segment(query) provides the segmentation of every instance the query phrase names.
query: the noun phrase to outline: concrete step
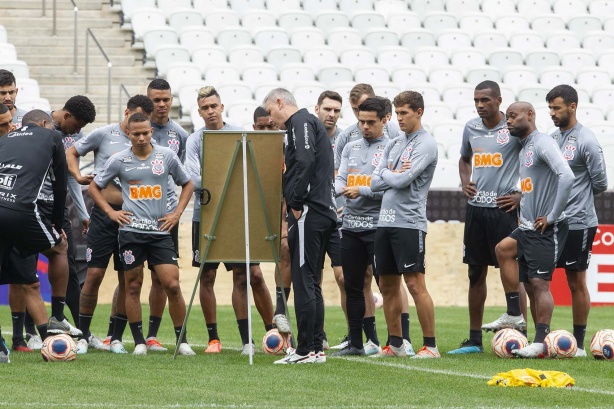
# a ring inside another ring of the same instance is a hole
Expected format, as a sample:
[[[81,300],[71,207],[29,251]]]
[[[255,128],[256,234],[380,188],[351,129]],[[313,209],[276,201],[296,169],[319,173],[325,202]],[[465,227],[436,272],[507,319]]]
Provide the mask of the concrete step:
[[[73,72],[72,59],[67,59],[64,66],[50,66],[30,65],[30,73],[31,77],[36,79],[40,82],[43,78],[51,81],[55,80],[59,84],[74,81],[73,76]],[[151,69],[144,69],[139,65],[133,66],[113,66],[111,70],[113,78],[132,77],[137,77],[152,78],[155,74],[155,70]],[[90,67],[90,78],[97,76],[106,78],[107,72],[106,65],[103,67]],[[79,59],[78,66],[78,78],[84,78],[85,73],[84,62]]]
[[[39,0],[21,0],[17,1],[5,0],[0,0],[0,9],[13,9],[36,10],[41,10],[42,12],[43,1]],[[109,4],[109,1],[103,2],[99,0],[74,0],[80,10],[97,10],[101,9],[103,3]],[[74,6],[70,0],[61,0],[56,2],[56,10],[72,10]],[[46,0],[45,3],[47,13],[51,14],[53,10],[53,0]]]
[[[0,18],[0,22],[9,32],[20,28],[25,29],[30,29],[51,28],[53,24],[53,17],[32,17],[19,15],[15,16],[5,15]],[[84,28],[111,28],[116,21],[111,18],[101,18],[101,15],[96,16],[86,17],[79,14],[77,21],[77,26]],[[72,15],[68,17],[56,17],[56,29],[73,29],[74,25],[74,18]]]
[[[70,34],[59,36],[50,36],[50,32],[48,36],[38,36],[35,38],[30,37],[27,35],[19,36],[8,34],[8,40],[17,48],[18,56],[20,52],[20,47],[28,47],[33,44],[43,47],[55,47],[56,45],[69,46],[73,44],[73,33],[71,30]],[[114,32],[111,34],[105,31],[100,33],[94,30],[94,34],[103,48],[123,47],[130,46],[131,38],[129,35],[127,38]],[[83,35],[78,39],[79,43],[83,42],[85,45],[84,30]],[[91,47],[95,47],[90,37]]]
[[[72,66],[73,60],[72,50],[69,54],[59,59],[57,55],[43,55],[27,54],[19,53],[19,59],[26,61],[30,66],[32,61],[38,64],[50,65],[57,64],[68,64]],[[134,55],[110,55],[109,58],[113,66],[134,66],[136,59]],[[89,60],[90,64],[99,65],[107,64],[106,60],[98,50],[90,50]],[[85,64],[85,55],[82,53],[78,53],[78,60],[83,64]]]
[[[21,60],[24,55],[44,56],[51,53],[51,50],[54,55],[72,56],[74,51],[73,45],[72,41],[52,48],[52,50],[47,46],[30,45],[21,49],[24,50],[17,55]],[[108,56],[112,59],[113,56],[131,56],[138,57],[143,53],[134,50],[127,43],[122,47],[103,47]],[[85,56],[85,42],[82,38],[78,39],[77,50],[79,56]],[[91,55],[100,54],[96,46],[90,42],[90,51]]]

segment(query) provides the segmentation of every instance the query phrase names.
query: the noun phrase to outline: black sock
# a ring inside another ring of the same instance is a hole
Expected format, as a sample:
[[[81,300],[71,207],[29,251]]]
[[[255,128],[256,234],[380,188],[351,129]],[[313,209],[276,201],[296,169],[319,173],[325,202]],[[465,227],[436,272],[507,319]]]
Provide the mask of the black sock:
[[[85,338],[86,338],[90,332],[91,320],[92,322],[93,315],[79,314],[79,321],[78,328],[82,331],[84,339]]]
[[[157,337],[157,335],[160,325],[162,318],[163,317],[151,316],[149,318],[149,326],[148,331],[147,338],[153,337]]]
[[[51,315],[61,322],[65,319],[64,315],[65,297],[56,297],[52,296],[51,299],[51,307],[52,313]]]
[[[213,341],[214,340],[218,340],[219,342],[219,336],[217,330],[217,324],[215,323],[211,323],[213,324],[206,324],[208,334],[209,338],[209,342]]]
[[[285,309],[282,295],[282,291],[281,287],[276,287],[276,302],[275,315],[281,314],[285,314]],[[283,287],[283,291],[284,290],[286,300],[288,300],[290,293],[290,288]]]
[[[482,344],[482,331],[480,330],[470,330],[470,333],[469,340],[481,346]]]
[[[403,347],[403,339],[402,337],[394,336],[389,336],[390,342],[390,346],[397,347],[395,348],[399,348]]]
[[[135,345],[135,346],[139,344],[146,344],[143,334],[142,329],[142,321],[137,321],[139,322],[129,323],[129,324],[133,337]],[[117,316],[116,314],[116,318],[120,318]],[[114,335],[115,337],[115,332]]]
[[[36,327],[34,322],[31,316],[30,315],[26,309],[25,324],[25,332],[28,334],[32,335],[36,335]]]
[[[573,334],[576,339],[577,343],[577,347],[581,349],[584,349],[584,345],[586,329],[586,325],[578,325],[574,324],[573,327]]]
[[[423,337],[423,345],[429,347],[436,347],[436,344],[435,337]]]
[[[550,331],[550,325],[541,323],[537,323],[535,326],[536,332],[535,337],[533,342],[536,343],[543,343],[546,336]]]
[[[183,326],[177,326],[179,327],[174,327],[175,334],[176,336],[176,340],[178,340],[181,333],[182,327]],[[187,343],[187,327],[185,331],[181,340],[181,343]]]
[[[13,327],[13,340],[18,339],[23,339],[23,332],[25,320],[25,312],[11,312]]]
[[[245,319],[241,319],[237,320],[238,327],[243,346],[244,345],[249,343],[248,323],[248,319],[247,318]]]
[[[267,332],[276,327],[272,324],[267,325],[263,326],[265,327],[265,331]]]
[[[408,340],[411,344],[411,340],[409,332],[410,322],[410,318],[409,313],[401,313],[401,320],[402,338]]]
[[[35,327],[38,331],[39,335],[43,341],[47,338],[48,334],[47,333],[47,323],[42,324]]]
[[[375,317],[374,316],[370,317],[363,317],[363,329],[366,338],[374,343],[379,346],[379,340],[377,334]]]
[[[122,341],[124,331],[127,324],[128,320],[127,316],[123,314],[116,314],[114,328],[112,336],[112,341],[117,340]],[[142,329],[142,321],[140,321],[141,329]],[[130,324],[131,328],[132,330],[132,324]],[[142,337],[142,330],[141,334]],[[136,343],[136,338],[135,341]]]
[[[508,315],[517,316],[521,315],[519,292],[510,292],[505,294],[507,306],[507,311],[506,311]]]
[[[109,322],[107,334],[107,337],[109,337],[113,335],[114,328],[115,322],[115,318],[114,316],[110,316],[109,318]]]

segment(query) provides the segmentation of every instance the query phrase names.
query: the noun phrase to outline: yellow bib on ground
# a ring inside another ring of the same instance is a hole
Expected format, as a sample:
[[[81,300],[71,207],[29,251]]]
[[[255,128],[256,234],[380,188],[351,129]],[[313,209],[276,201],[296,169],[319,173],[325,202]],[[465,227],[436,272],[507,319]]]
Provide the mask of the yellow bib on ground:
[[[517,369],[498,374],[486,383],[491,386],[504,386],[502,387],[517,386],[546,387],[570,387],[575,385],[575,380],[566,373],[558,371],[544,371],[527,368],[525,369]]]

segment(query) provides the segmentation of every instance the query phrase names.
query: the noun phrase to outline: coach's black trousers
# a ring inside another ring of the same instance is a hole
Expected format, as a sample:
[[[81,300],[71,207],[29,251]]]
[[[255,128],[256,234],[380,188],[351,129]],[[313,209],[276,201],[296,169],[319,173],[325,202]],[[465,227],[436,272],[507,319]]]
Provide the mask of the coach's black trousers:
[[[297,355],[307,355],[310,351],[318,352],[323,350],[324,330],[324,306],[321,288],[321,271],[325,251],[331,233],[336,226],[336,221],[326,217],[310,209],[306,204],[299,220],[295,219],[292,211],[288,211],[288,243],[290,247],[295,310],[298,329],[297,340]]]

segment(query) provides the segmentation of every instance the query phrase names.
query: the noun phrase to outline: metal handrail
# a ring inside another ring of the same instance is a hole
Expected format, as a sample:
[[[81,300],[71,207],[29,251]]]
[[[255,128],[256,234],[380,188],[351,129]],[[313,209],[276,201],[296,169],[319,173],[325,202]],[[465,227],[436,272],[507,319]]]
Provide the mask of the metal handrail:
[[[78,29],[78,7],[74,0],[70,0],[73,6],[73,17],[74,21],[73,40],[73,73],[77,74],[77,61],[78,39],[77,33]],[[53,15],[52,36],[57,36],[57,1],[53,0]],[[46,16],[46,1],[44,0],[42,2],[42,16]]]
[[[118,111],[119,113],[118,120],[120,123],[123,119],[124,113],[122,101],[122,93],[124,93],[130,100],[131,96],[130,94],[122,83],[119,87],[118,98]]]
[[[85,57],[85,93],[89,92],[89,37],[91,37],[107,62],[108,72],[108,80],[107,103],[107,123],[111,123],[111,82],[112,64],[110,60],[100,44],[89,27],[86,30]]]

